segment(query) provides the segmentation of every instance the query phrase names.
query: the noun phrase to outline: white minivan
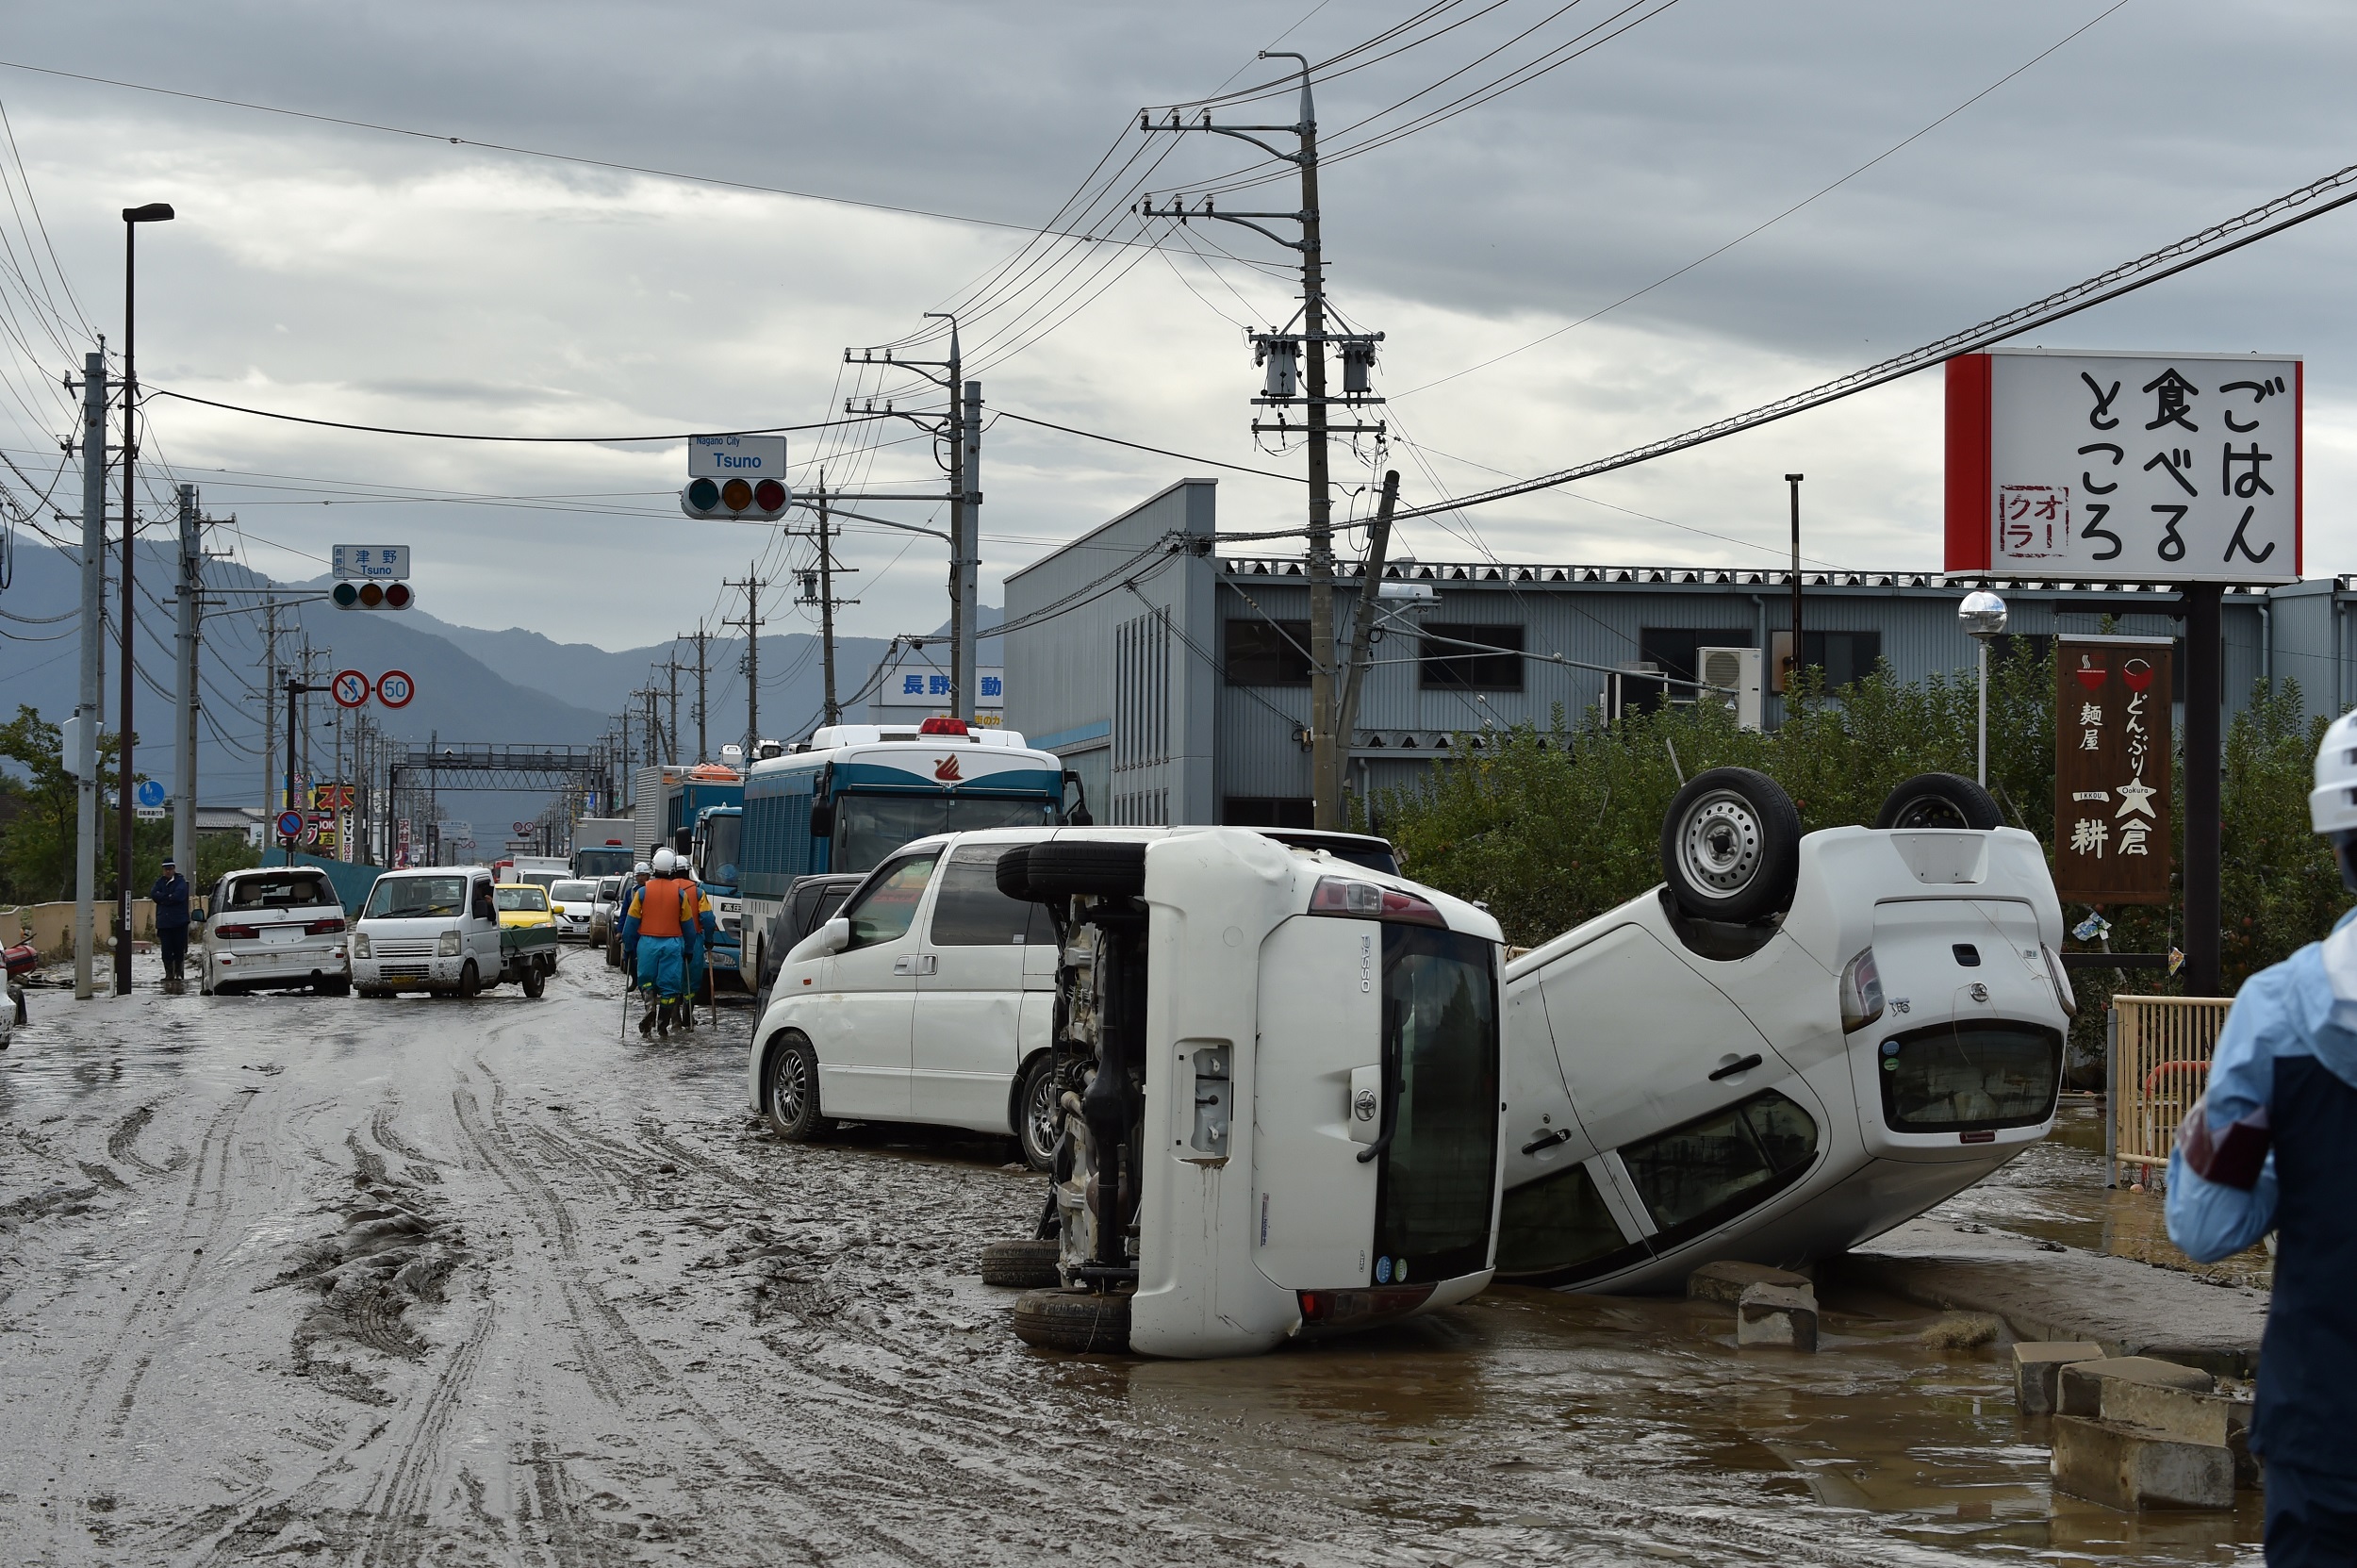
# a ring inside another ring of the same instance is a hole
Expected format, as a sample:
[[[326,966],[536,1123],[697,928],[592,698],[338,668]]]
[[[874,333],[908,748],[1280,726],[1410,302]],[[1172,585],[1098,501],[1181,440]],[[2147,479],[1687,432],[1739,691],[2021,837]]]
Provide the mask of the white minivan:
[[[352,985],[344,909],[325,873],[310,867],[277,867],[236,870],[225,875],[211,891],[209,914],[199,923],[196,961],[204,996],[307,987],[323,996],[348,995]]]
[[[352,939],[352,982],[363,997],[386,997],[404,990],[425,990],[471,997],[486,984],[498,982],[503,965],[491,870],[485,867],[439,867],[389,871],[376,879]]]

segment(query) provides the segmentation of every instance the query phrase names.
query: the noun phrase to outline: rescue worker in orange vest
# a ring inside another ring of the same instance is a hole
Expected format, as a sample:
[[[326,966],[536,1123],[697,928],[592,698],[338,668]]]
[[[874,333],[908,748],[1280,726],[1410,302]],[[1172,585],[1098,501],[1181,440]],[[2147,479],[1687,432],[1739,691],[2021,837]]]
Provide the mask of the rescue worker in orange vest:
[[[651,864],[651,877],[632,896],[621,932],[626,965],[636,979],[646,1007],[638,1025],[642,1038],[658,1030],[667,1038],[671,1019],[683,1010],[685,978],[684,937],[696,921],[700,892],[693,881],[679,878],[672,850],[657,850]]]

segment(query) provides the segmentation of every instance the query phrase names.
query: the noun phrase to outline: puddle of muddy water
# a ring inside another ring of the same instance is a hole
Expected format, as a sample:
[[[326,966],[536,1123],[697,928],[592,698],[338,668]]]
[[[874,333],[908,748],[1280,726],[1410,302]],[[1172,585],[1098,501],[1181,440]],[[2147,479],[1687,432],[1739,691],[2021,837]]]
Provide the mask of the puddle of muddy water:
[[[2231,1514],[2131,1517],[2052,1493],[2045,1424],[2016,1415],[2003,1345],[1940,1354],[1919,1340],[1938,1315],[1888,1298],[1828,1299],[1818,1354],[1736,1347],[1729,1306],[1674,1299],[1598,1297],[1500,1287],[1464,1307],[1387,1331],[1289,1348],[1261,1359],[1200,1362],[1138,1362],[1069,1371],[1076,1385],[1095,1385],[1144,1425],[1195,1434],[1177,1449],[1194,1469],[1250,1471],[1256,1480],[1322,1493],[1343,1489],[1407,1520],[1518,1532],[1520,1558],[1580,1560],[1593,1543],[1597,1507],[1635,1510],[1638,1547],[1648,1505],[1764,1524],[1799,1507],[1828,1510],[1853,1531],[1975,1554],[2184,1562],[2225,1560],[2257,1539],[2262,1525],[2255,1494]]]

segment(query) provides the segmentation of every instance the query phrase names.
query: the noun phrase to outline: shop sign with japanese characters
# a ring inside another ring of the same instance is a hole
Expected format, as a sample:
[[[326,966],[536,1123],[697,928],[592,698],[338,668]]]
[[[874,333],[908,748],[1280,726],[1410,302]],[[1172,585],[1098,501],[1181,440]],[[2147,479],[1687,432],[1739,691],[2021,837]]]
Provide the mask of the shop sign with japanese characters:
[[[2057,637],[2054,882],[2065,903],[2168,903],[2172,828],[2171,761],[2172,645],[2167,638]]]
[[[2296,357],[2002,350],[1953,359],[1947,365],[1946,557],[1948,572],[2148,582],[2291,583],[2299,579],[2302,563],[2302,362]]]

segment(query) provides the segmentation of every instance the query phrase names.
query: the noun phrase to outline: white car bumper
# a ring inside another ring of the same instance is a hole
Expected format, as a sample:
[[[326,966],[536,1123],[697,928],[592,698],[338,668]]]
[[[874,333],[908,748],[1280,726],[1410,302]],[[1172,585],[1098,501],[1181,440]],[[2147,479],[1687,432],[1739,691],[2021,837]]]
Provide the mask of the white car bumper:
[[[234,950],[211,950],[205,956],[215,984],[306,984],[314,975],[330,980],[348,978],[353,971],[342,941],[242,946]]]
[[[352,965],[352,977],[355,986],[365,989],[404,990],[457,988],[467,959],[463,956],[452,957],[373,959],[354,960]]]

